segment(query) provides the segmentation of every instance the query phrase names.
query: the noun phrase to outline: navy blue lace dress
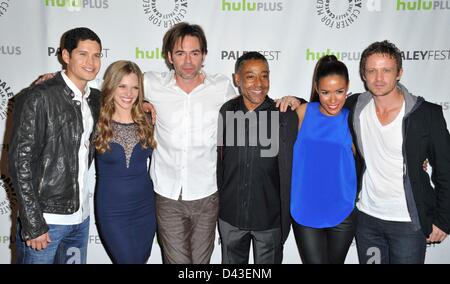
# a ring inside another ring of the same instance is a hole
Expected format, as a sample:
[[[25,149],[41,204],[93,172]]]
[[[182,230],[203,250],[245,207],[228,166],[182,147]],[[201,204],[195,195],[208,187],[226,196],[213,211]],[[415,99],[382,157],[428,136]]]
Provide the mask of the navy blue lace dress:
[[[153,185],[147,170],[147,164],[152,152],[151,148],[144,149],[139,142],[137,135],[137,125],[112,122],[113,136],[110,144],[111,152],[107,151],[102,154],[96,152],[97,180],[95,199],[96,222],[102,242],[114,263],[146,263],[150,255],[156,229],[155,204]]]

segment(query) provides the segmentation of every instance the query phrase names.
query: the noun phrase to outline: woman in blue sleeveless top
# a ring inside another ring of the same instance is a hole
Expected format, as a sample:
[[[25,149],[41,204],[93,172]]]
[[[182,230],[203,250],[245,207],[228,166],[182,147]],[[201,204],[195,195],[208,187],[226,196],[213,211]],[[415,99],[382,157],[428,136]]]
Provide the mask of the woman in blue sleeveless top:
[[[156,229],[155,200],[153,185],[147,170],[147,163],[156,144],[153,135],[153,127],[143,109],[143,83],[142,72],[135,63],[128,61],[117,61],[110,65],[105,73],[102,91],[102,100],[99,120],[97,126],[95,143],[96,151],[97,181],[95,201],[96,222],[102,242],[114,264],[146,263],[150,255]]]
[[[357,182],[352,138],[348,124],[348,110],[343,108],[346,99],[349,83],[348,70],[344,64],[333,55],[322,57],[317,64],[314,72],[312,92],[310,103],[302,105],[296,109],[299,119],[299,129],[297,138],[294,148],[291,195],[291,215],[293,219],[293,230],[301,258],[303,263],[344,263],[349,248],[355,233],[355,217],[353,213],[357,188]]]

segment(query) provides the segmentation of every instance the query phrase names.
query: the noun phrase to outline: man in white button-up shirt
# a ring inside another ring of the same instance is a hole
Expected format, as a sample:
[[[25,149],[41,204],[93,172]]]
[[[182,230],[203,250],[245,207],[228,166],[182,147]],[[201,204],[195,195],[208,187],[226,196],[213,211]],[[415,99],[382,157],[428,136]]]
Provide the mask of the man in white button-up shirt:
[[[144,86],[146,98],[153,104],[157,114],[155,136],[158,144],[153,154],[150,171],[156,194],[156,205],[159,236],[165,263],[209,263],[214,246],[215,230],[218,211],[218,199],[216,178],[217,148],[217,120],[220,107],[228,100],[236,96],[234,89],[229,79],[222,75],[211,75],[203,72],[202,67],[207,51],[207,42],[201,26],[179,23],[171,28],[165,35],[163,41],[163,50],[170,72],[163,73],[147,72],[144,76]]]

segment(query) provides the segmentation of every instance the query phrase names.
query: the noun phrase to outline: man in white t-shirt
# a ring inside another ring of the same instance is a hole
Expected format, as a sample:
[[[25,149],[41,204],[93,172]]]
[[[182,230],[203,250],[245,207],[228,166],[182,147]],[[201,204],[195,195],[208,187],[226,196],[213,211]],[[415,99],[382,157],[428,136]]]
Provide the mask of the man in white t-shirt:
[[[356,238],[360,263],[424,263],[427,243],[442,242],[450,231],[450,137],[442,111],[440,106],[427,102],[421,97],[413,96],[399,81],[403,73],[401,53],[396,46],[387,41],[373,43],[361,54],[360,73],[368,91],[362,94],[353,96],[348,99],[347,104],[352,111],[350,118],[357,138],[356,147],[362,158],[358,171],[359,175],[358,222]],[[422,168],[423,161],[428,159],[433,169],[432,177],[434,189],[431,185],[429,176]]]

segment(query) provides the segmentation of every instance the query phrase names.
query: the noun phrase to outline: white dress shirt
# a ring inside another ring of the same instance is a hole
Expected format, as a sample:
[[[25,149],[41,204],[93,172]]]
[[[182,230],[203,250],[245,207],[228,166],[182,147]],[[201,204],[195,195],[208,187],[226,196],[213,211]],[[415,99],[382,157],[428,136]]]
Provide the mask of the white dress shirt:
[[[152,103],[155,108],[157,117],[155,128],[155,138],[157,146],[153,153],[150,169],[150,174],[154,184],[155,192],[167,198],[178,200],[181,194],[182,200],[195,200],[207,197],[217,191],[216,171],[217,155],[217,132],[219,111],[222,104],[237,95],[229,79],[223,75],[215,75],[205,74],[205,80],[191,92],[187,93],[177,86],[173,71],[164,73],[148,72],[144,73],[144,91],[146,99]]]
[[[47,224],[62,225],[73,225],[82,223],[90,215],[89,196],[89,191],[86,187],[88,167],[89,151],[89,147],[90,143],[89,139],[93,128],[93,119],[87,100],[90,93],[90,88],[86,85],[84,96],[81,92],[71,80],[67,76],[64,72],[60,72],[65,82],[74,94],[73,100],[78,102],[81,106],[84,133],[82,133],[78,155],[79,168],[78,175],[79,193],[80,207],[75,213],[67,215],[59,214],[53,214],[45,213],[43,214]]]

